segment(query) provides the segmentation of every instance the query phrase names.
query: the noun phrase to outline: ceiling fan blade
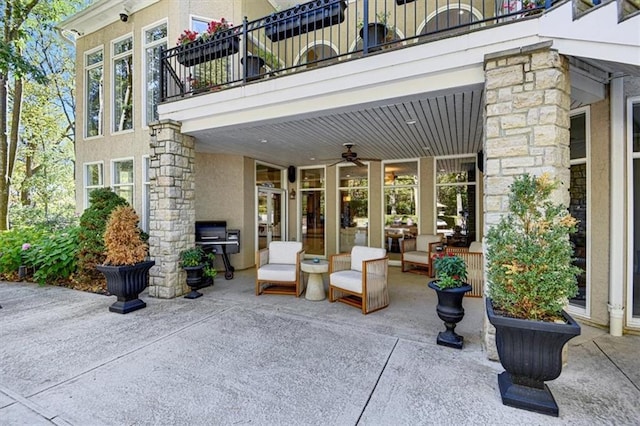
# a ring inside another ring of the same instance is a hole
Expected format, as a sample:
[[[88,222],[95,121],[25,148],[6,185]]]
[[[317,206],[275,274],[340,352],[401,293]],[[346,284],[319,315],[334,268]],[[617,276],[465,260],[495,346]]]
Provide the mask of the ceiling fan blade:
[[[355,159],[351,161],[359,167],[365,167],[365,164],[360,161],[360,159]]]
[[[336,165],[345,161],[345,160],[342,159],[334,163],[328,165],[327,167],[331,167]]]
[[[378,161],[378,162],[382,160],[374,158],[361,158],[359,156],[357,160],[362,161]]]

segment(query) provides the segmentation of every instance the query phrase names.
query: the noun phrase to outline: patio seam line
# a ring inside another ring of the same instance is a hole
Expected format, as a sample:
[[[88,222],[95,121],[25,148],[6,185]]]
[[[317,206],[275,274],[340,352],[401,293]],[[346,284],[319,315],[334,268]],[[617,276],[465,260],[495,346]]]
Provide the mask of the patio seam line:
[[[206,321],[213,317],[235,308],[233,307],[229,307],[218,312],[207,316],[197,321],[195,321],[174,331],[157,338],[149,342],[111,358],[98,365],[95,365],[71,377],[41,389],[28,396],[27,398],[31,398],[56,387],[57,387],[81,377],[93,371],[112,363],[117,360],[125,357],[166,339],[175,335],[193,326]]]
[[[386,360],[370,393],[367,399],[355,424],[359,424],[363,415],[366,410],[371,399],[375,391],[383,373],[384,373],[391,357],[399,341],[396,337],[395,342],[388,355]]]
[[[59,414],[54,414],[44,407],[30,400],[29,397],[25,397],[5,387],[0,384],[0,391],[6,395],[10,398],[13,399],[15,404],[19,404],[23,406],[32,411],[38,415],[50,421],[56,417],[59,417]],[[9,404],[4,408],[9,407],[14,404]]]
[[[598,344],[594,338],[593,340],[592,340],[594,344],[603,354],[615,367],[631,384],[634,387],[639,391],[640,391],[640,387],[635,383],[633,381],[616,363]]]

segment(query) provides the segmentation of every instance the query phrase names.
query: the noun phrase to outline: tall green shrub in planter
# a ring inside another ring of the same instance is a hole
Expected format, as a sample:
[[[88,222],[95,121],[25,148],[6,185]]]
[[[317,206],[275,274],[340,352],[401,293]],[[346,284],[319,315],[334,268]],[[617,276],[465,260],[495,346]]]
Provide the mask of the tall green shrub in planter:
[[[570,339],[580,334],[580,327],[563,309],[569,299],[577,293],[576,277],[581,270],[573,265],[573,252],[569,237],[576,230],[576,221],[563,206],[550,201],[551,193],[558,188],[559,182],[551,179],[545,174],[539,177],[526,174],[514,180],[509,198],[509,212],[487,234],[486,268],[488,285],[487,312],[490,322],[496,327],[496,344],[501,363],[506,371],[498,376],[503,404],[551,415],[558,416],[558,407],[545,382],[559,377],[562,366],[562,348]]]
[[[100,188],[92,191],[89,196],[90,206],[85,210],[80,219],[80,231],[78,237],[79,244],[78,259],[78,281],[86,284],[97,281],[102,282],[104,287],[104,280],[102,276],[96,269],[96,265],[104,263],[105,257],[104,233],[107,221],[112,211],[119,206],[128,205],[127,201],[113,192],[110,188]]]

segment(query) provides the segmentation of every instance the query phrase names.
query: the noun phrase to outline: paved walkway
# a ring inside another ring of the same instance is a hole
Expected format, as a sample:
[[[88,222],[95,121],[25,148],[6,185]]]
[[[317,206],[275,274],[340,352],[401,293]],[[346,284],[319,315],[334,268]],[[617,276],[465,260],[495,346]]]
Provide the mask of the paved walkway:
[[[426,285],[426,278],[390,268],[391,305],[387,309],[365,316],[355,309],[341,303],[313,302],[288,296],[254,295],[254,270],[238,271],[232,281],[217,278],[215,286],[203,290],[203,298],[164,300],[143,297],[148,307],[125,316],[108,312],[107,308],[116,298],[33,284],[0,282],[0,406],[0,425],[201,425],[224,424],[290,425],[545,424],[593,425],[597,424],[638,425],[640,421],[640,336],[611,337],[603,331],[583,325],[583,334],[570,342],[569,361],[560,378],[548,383],[560,407],[559,419],[501,405],[496,375],[503,370],[499,363],[488,361],[480,343],[484,311],[481,299],[465,298],[466,316],[456,330],[465,337],[465,348],[460,351],[435,345],[436,333],[444,329],[435,312],[435,294]]]

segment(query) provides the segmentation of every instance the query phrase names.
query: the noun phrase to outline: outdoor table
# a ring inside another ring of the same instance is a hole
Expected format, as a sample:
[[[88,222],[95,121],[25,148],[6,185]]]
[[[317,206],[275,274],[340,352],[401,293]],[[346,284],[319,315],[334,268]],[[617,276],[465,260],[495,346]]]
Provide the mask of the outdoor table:
[[[319,260],[317,263],[312,260],[303,260],[301,263],[301,270],[309,274],[308,280],[306,288],[305,297],[308,300],[317,301],[324,300],[326,297],[324,287],[322,274],[328,272],[329,262],[325,260]]]

